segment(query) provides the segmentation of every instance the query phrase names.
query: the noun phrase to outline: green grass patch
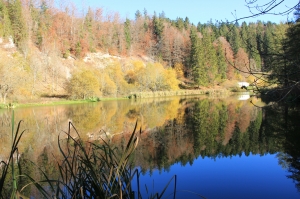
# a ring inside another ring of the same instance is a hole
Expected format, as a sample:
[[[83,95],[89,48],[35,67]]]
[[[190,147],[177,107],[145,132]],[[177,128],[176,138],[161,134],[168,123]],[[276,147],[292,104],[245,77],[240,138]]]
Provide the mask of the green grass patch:
[[[182,89],[184,90],[169,91],[165,91],[145,92],[140,92],[132,93],[129,95],[125,97],[93,97],[88,99],[82,100],[71,100],[67,99],[59,98],[61,100],[53,101],[49,96],[49,100],[46,99],[48,98],[43,99],[42,98],[40,102],[28,103],[18,103],[0,104],[0,109],[12,108],[25,107],[48,106],[61,105],[66,105],[79,104],[95,102],[104,101],[122,100],[126,100],[134,98],[148,98],[159,97],[180,96],[202,95],[225,95],[225,96],[230,94],[230,90],[226,89],[208,89],[186,90]]]
[[[7,104],[0,104],[0,109],[14,108],[23,107],[30,107],[45,106],[64,105],[80,104],[87,103],[97,102],[101,101],[118,100],[128,100],[129,98],[128,97],[124,98],[101,98],[95,99],[77,100],[68,100],[50,101],[44,100],[40,102],[30,103],[11,103],[12,107]]]

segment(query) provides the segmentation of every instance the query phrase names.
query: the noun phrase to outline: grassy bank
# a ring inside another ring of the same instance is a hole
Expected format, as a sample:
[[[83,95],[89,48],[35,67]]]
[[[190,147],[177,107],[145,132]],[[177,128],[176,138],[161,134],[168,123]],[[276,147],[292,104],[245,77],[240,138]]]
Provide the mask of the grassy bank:
[[[58,99],[55,100],[51,99],[40,99],[40,101],[38,102],[19,103],[12,103],[4,104],[0,104],[0,109],[12,108],[23,107],[42,106],[49,106],[60,105],[79,104],[95,102],[103,101],[116,100],[124,100],[129,98],[127,97],[123,97],[121,98],[103,98],[96,100],[92,99],[82,100],[76,100]]]
[[[73,104],[78,104],[96,102],[100,101],[119,100],[125,100],[135,98],[145,98],[162,97],[177,96],[200,95],[207,95],[219,97],[229,96],[231,94],[230,90],[218,88],[220,89],[208,89],[188,90],[166,91],[143,92],[138,92],[130,93],[128,96],[124,97],[111,97],[95,98],[83,100],[68,100],[65,98],[41,98],[32,102],[14,103],[0,104],[0,109],[12,108],[21,107],[44,106],[64,105]]]
[[[87,100],[63,100],[55,101],[41,100],[41,102],[37,102],[21,103],[14,103],[4,104],[0,104],[0,108],[4,109],[7,108],[27,107],[36,106],[44,106],[61,105],[74,104],[89,103],[93,101]]]

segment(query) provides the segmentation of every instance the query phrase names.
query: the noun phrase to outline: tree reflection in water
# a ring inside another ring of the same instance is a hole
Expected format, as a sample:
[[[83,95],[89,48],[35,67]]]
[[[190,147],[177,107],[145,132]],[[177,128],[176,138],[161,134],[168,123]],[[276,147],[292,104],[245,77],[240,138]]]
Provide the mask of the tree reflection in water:
[[[276,140],[278,141],[278,145],[282,146],[279,153],[277,155],[278,161],[280,165],[290,173],[287,177],[293,179],[299,192],[300,190],[300,125],[299,121],[300,115],[299,106],[287,105],[275,105],[277,106],[269,107],[265,108],[266,122],[265,126],[266,132]]]
[[[32,110],[27,109],[19,110],[19,117],[24,118],[29,132],[24,138],[24,142],[20,147],[22,154],[23,161],[30,159],[34,161],[36,165],[52,176],[57,176],[54,161],[60,154],[56,147],[58,131],[64,127],[68,120],[72,121],[82,134],[80,136],[93,142],[97,141],[99,137],[90,137],[86,135],[95,135],[102,129],[113,135],[110,139],[112,145],[124,147],[125,141],[130,135],[130,131],[133,127],[136,119],[139,119],[139,125],[143,130],[139,144],[132,159],[134,167],[140,167],[143,173],[157,169],[161,171],[169,169],[173,164],[178,163],[182,165],[188,164],[192,165],[195,158],[202,157],[216,158],[256,154],[260,155],[277,153],[277,157],[280,165],[289,171],[288,177],[294,180],[297,187],[300,192],[300,150],[299,107],[275,105],[270,107],[260,108],[253,106],[247,101],[238,101],[234,99],[211,99],[203,97],[192,97],[183,99],[177,98],[167,99],[148,99],[141,102],[131,101],[115,101],[84,105],[44,108]],[[4,133],[1,137],[1,144],[9,143],[9,136]],[[30,174],[34,173],[32,168],[28,166],[23,168]],[[45,119],[44,115],[49,115],[49,109],[52,117]],[[7,114],[2,114],[2,121],[6,120]],[[2,124],[3,132],[7,132]],[[31,190],[27,190],[28,195]],[[4,145],[3,149],[8,148]],[[36,177],[40,179],[41,175]]]

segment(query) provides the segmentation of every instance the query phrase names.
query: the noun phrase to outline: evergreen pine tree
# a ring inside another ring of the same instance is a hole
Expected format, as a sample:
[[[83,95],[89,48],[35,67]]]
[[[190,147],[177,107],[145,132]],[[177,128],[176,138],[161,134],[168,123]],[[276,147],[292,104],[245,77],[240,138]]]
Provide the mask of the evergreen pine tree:
[[[300,41],[300,22],[295,23],[297,24],[291,24],[288,28],[286,32],[286,39],[284,39],[283,44],[283,48],[285,55],[286,60],[287,59],[286,63],[287,76],[284,78],[288,78],[287,83],[288,81],[288,85],[293,85],[298,82],[300,81],[300,47],[299,49]]]
[[[248,29],[248,36],[246,52],[248,53],[249,58],[254,60],[254,62],[250,65],[256,65],[252,67],[255,68],[261,68],[261,60],[257,45],[257,41],[256,24],[254,23],[250,23]]]
[[[130,28],[131,30],[130,25],[130,21],[127,17],[126,20],[124,24],[124,29],[126,44],[126,48],[129,49],[130,49],[131,43],[131,33]]]
[[[270,66],[271,66],[272,58],[272,54],[274,54],[274,48],[275,48],[273,44],[274,44],[273,39],[272,33],[274,30],[273,26],[269,21],[266,25],[263,37],[262,57],[263,61],[262,71],[267,71]]]
[[[216,55],[217,57],[217,67],[218,65],[217,78],[220,79],[226,79],[226,72],[227,66],[226,61],[225,54],[223,50],[222,45],[219,39],[217,41]]]
[[[222,22],[219,28],[220,36],[226,37],[228,33],[228,28],[226,24],[227,23]]]
[[[135,14],[135,20],[137,20],[142,17],[142,15],[140,11],[138,9]]]
[[[216,51],[213,45],[213,40],[214,36],[213,32],[209,33],[207,28],[203,32],[203,36],[201,44],[202,44],[201,49],[202,50],[204,55],[202,62],[204,62],[206,68],[208,69],[206,73],[207,73],[209,82],[211,84],[213,84],[217,74],[217,62]]]
[[[257,39],[257,50],[259,54],[260,58],[260,63],[257,63],[257,69],[261,71],[263,62],[263,48],[264,32],[264,25],[260,20],[257,24],[256,33],[257,31],[256,41]]]
[[[176,19],[176,27],[181,31],[182,31],[185,25],[183,19],[179,17],[179,18]]]
[[[21,47],[21,44],[26,40],[28,35],[26,25],[22,12],[22,5],[20,0],[13,0],[8,3],[8,7],[9,15],[11,23],[13,36],[14,42],[18,47]]]
[[[9,17],[8,10],[6,4],[3,0],[0,0],[0,37],[8,38],[8,37],[12,35],[11,24]]]
[[[229,30],[229,34],[228,32],[227,36],[228,34],[227,39],[229,42],[235,55],[237,54],[239,47],[240,49],[241,43],[239,33],[239,31],[237,27],[238,26],[232,25],[230,25]]]
[[[190,65],[192,72],[192,76],[195,83],[199,86],[205,86],[208,84],[207,69],[203,60],[204,58],[203,50],[204,50],[203,46],[201,44],[200,38],[198,37],[197,32],[195,28],[191,28],[190,33],[191,46],[190,57]]]
[[[161,38],[162,40],[162,37],[164,26],[162,19],[157,18],[156,14],[154,14],[153,19],[153,33],[157,40],[158,42]]]
[[[264,66],[266,71],[271,71],[272,73],[269,78],[272,80],[276,81],[277,84],[287,86],[289,81],[289,63],[290,65],[287,55],[286,56],[287,47],[286,45],[282,45],[285,40],[286,36],[285,34],[286,32],[287,25],[285,24],[276,25],[272,32],[272,41],[270,50],[270,54],[267,55],[269,59],[268,60],[268,65]]]
[[[89,7],[86,15],[84,21],[84,29],[82,30],[86,36],[86,38],[88,41],[89,52],[90,51],[92,52],[95,51],[95,40],[93,32],[94,22],[94,14],[93,10]]]
[[[184,21],[184,28],[187,30],[189,28],[190,22],[188,17],[186,17]]]
[[[148,13],[145,7],[143,11],[144,17],[146,20],[148,17]]]
[[[249,40],[248,31],[248,26],[246,22],[243,22],[241,26],[240,34],[241,40],[241,47],[245,49],[247,49],[248,45],[248,38]]]
[[[163,48],[163,32],[164,28],[163,19],[161,19],[157,17],[155,11],[154,14],[152,21],[153,27],[153,35],[156,41],[154,53],[158,59],[158,60],[162,60]]]
[[[203,31],[203,27],[201,23],[199,21],[197,25],[197,30],[198,32],[202,32]]]
[[[216,24],[213,24],[212,21],[209,25],[209,27],[211,30],[211,39],[214,40],[215,40],[220,36],[219,31]]]

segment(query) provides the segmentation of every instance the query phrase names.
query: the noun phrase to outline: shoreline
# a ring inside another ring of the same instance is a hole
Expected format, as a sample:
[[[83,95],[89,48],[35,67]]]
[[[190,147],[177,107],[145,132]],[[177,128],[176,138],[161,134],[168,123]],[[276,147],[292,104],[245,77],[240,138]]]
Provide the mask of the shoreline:
[[[115,100],[128,100],[132,99],[151,98],[161,97],[178,96],[204,95],[217,96],[228,96],[232,94],[231,90],[220,88],[214,89],[208,89],[188,90],[166,91],[143,92],[134,92],[130,93],[127,97],[110,97],[98,98],[98,100],[91,99],[81,100],[68,100],[65,98],[42,98],[35,100],[37,102],[19,103],[14,103],[0,104],[0,109],[22,108],[27,107],[42,106],[46,106],[74,104],[80,104],[96,102]]]
[[[29,107],[47,106],[64,105],[81,104],[97,102],[115,100],[126,100],[130,98],[126,98],[122,97],[123,98],[100,98],[100,100],[89,100],[91,99],[83,100],[68,100],[64,98],[59,99],[55,98],[51,98],[44,100],[45,99],[40,99],[39,102],[17,103],[12,103],[4,104],[0,104],[0,109],[20,108]]]
[[[227,96],[232,92],[227,89],[221,88],[214,88],[212,89],[204,89],[190,90],[186,90],[168,91],[163,91],[145,92],[132,92],[129,96],[129,98],[145,98],[158,97],[177,96],[196,95],[200,95]]]

